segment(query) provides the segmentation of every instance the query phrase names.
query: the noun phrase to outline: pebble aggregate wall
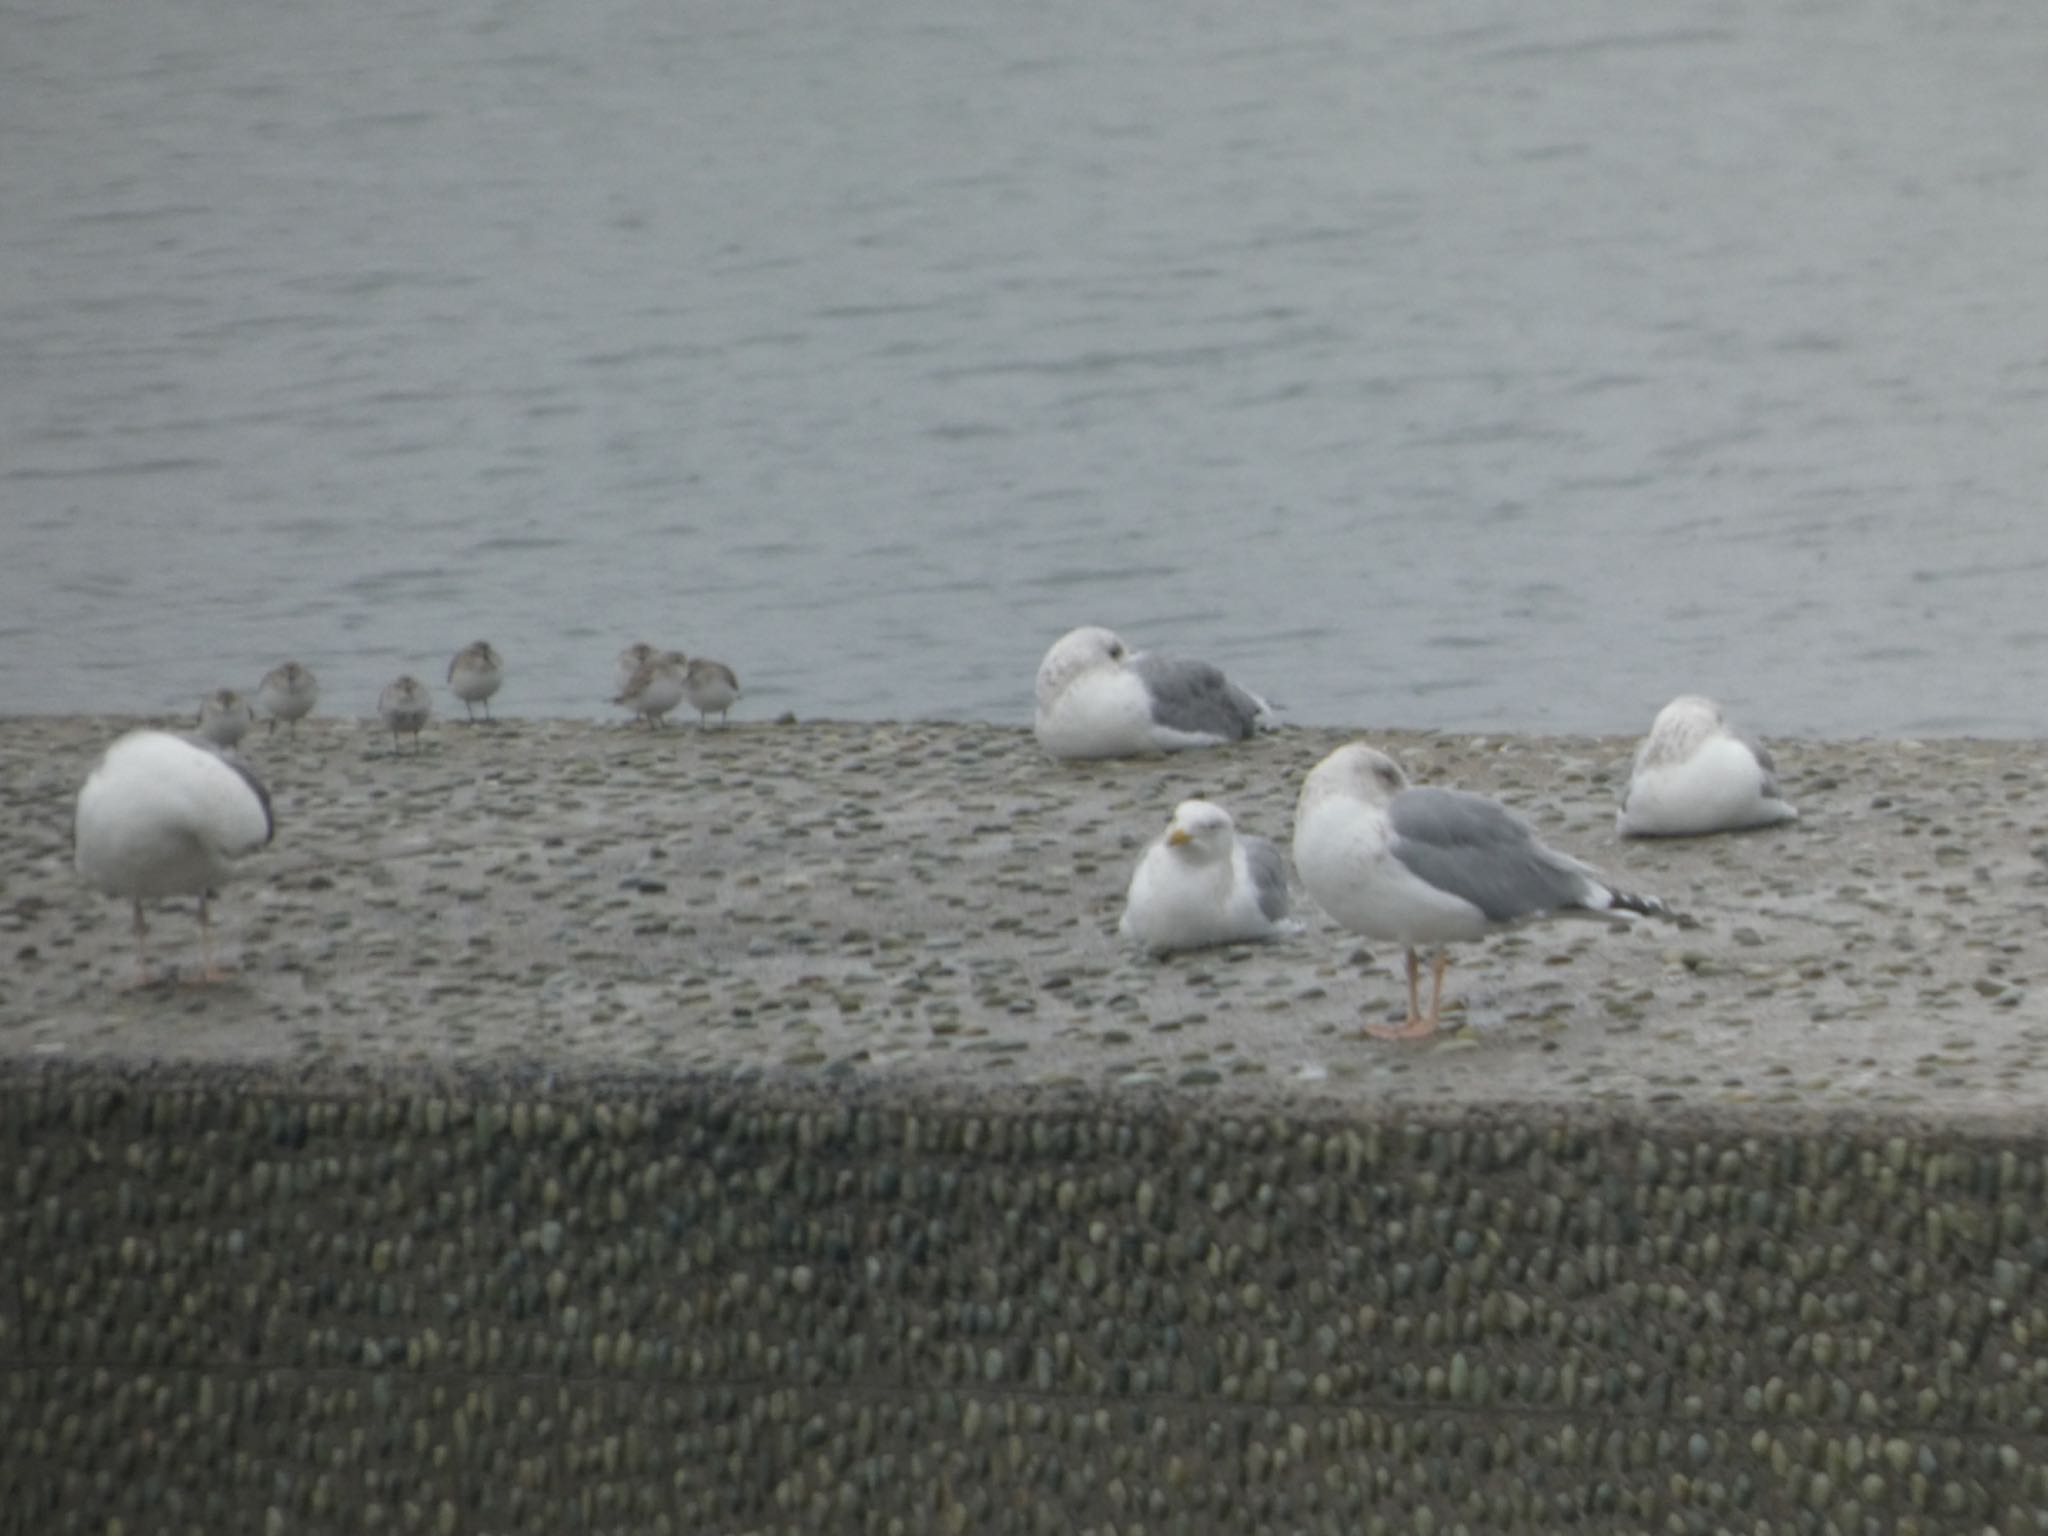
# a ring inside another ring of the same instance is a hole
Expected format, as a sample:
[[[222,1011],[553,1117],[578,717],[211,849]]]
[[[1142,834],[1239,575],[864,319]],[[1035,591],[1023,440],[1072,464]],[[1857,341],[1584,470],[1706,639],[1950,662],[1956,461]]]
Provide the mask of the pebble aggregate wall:
[[[2048,1527],[2047,1141],[1887,1125],[1513,1111],[1357,1119],[1235,1118],[1218,1103],[1073,1095],[828,1097],[815,1081],[320,1085],[13,1067],[0,1095],[0,1530],[23,1532],[1063,1532],[2025,1532]]]

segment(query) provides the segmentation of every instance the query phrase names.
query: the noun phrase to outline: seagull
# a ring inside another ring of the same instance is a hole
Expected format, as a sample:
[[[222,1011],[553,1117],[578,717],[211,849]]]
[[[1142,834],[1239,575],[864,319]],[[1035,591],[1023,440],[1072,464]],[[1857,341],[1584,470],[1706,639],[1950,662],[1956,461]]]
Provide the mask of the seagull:
[[[1513,924],[1551,914],[1582,913],[1624,921],[1623,914],[1669,915],[1662,901],[1613,889],[1589,866],[1543,845],[1529,825],[1495,800],[1462,791],[1411,786],[1394,759],[1360,741],[1336,749],[1308,774],[1299,797],[1293,843],[1295,864],[1309,893],[1340,926],[1374,939],[1405,945],[1409,1014],[1400,1030],[1367,1026],[1366,1034],[1388,1039],[1425,1038],[1439,1028],[1447,943],[1475,939]],[[1417,1004],[1420,946],[1435,946],[1431,1007],[1425,1017]]]
[[[382,690],[377,704],[385,727],[394,735],[394,753],[398,750],[400,733],[410,733],[413,739],[415,755],[420,751],[420,732],[432,714],[431,694],[425,685],[410,675],[401,675]]]
[[[78,794],[74,824],[75,866],[82,877],[108,895],[132,900],[140,969],[138,986],[149,983],[143,901],[173,895],[196,894],[201,928],[203,981],[223,978],[213,962],[209,898],[229,872],[230,861],[268,845],[274,832],[271,803],[265,786],[241,759],[204,741],[153,730],[137,730],[115,740],[92,770]]]
[[[1035,679],[1035,732],[1042,749],[1060,759],[1144,756],[1242,741],[1272,724],[1268,702],[1229,681],[1219,669],[1207,663],[1151,653],[1133,653],[1112,630],[1088,625],[1063,635],[1045,654]]]
[[[735,673],[723,663],[700,657],[688,660],[683,679],[684,698],[700,713],[700,726],[704,724],[709,713],[720,713],[722,725],[727,721],[730,707],[740,696],[740,688]]]
[[[687,659],[679,652],[670,651],[656,654],[640,664],[612,702],[630,707],[653,727],[659,727],[662,717],[684,700]]]
[[[1773,825],[1798,818],[1797,808],[1780,798],[1772,755],[1760,742],[1728,725],[1718,703],[1696,695],[1683,695],[1662,707],[1636,753],[1629,784],[1616,818],[1617,832],[1624,836],[1684,836]]]
[[[489,701],[499,690],[503,681],[503,659],[488,642],[479,639],[456,653],[448,668],[447,682],[458,699],[465,703],[467,719],[474,721],[474,705],[483,704],[486,722],[491,720]]]
[[[294,661],[287,661],[274,668],[263,677],[257,692],[257,704],[271,719],[267,731],[274,732],[278,720],[287,721],[295,738],[297,722],[310,713],[317,701],[319,690],[317,680],[311,670]]]
[[[202,698],[197,719],[198,733],[220,747],[232,748],[240,742],[253,723],[253,714],[247,702],[237,690],[223,688]]]
[[[1119,930],[1123,937],[1156,955],[1238,941],[1268,939],[1279,933],[1289,905],[1285,865],[1279,850],[1265,838],[1238,835],[1228,810],[1202,799],[1189,799],[1176,806],[1166,831],[1148,846],[1133,873]]]

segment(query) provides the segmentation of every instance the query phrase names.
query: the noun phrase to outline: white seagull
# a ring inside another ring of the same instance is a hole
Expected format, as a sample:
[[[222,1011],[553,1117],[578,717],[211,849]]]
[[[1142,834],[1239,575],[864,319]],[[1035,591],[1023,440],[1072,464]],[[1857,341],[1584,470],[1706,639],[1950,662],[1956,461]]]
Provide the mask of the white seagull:
[[[432,714],[432,698],[427,686],[408,674],[400,676],[381,691],[378,704],[380,715],[385,726],[393,734],[395,754],[398,750],[401,733],[408,733],[412,736],[415,755],[421,750],[420,733]]]
[[[267,731],[274,732],[278,720],[287,721],[295,738],[297,722],[311,712],[318,700],[319,688],[313,672],[295,661],[287,661],[272,669],[262,679],[257,692],[257,704],[271,718]]]
[[[1289,901],[1284,860],[1276,847],[1264,838],[1236,833],[1232,817],[1222,806],[1192,798],[1177,805],[1167,829],[1147,847],[1132,876],[1119,930],[1122,936],[1154,954],[1273,937],[1287,915]]]
[[[503,659],[488,642],[479,639],[456,653],[448,667],[447,681],[454,695],[465,704],[467,719],[474,721],[474,705],[483,704],[486,722],[491,720],[489,701],[501,688],[503,680]]]
[[[274,831],[269,792],[241,759],[208,744],[160,731],[140,730],[122,736],[108,748],[79,791],[74,822],[75,864],[80,875],[107,894],[133,901],[141,985],[148,982],[144,901],[168,896],[196,894],[202,939],[202,980],[221,979],[213,961],[208,899],[227,874],[231,861],[269,844]]]
[[[1439,1027],[1447,943],[1479,939],[1487,933],[1544,915],[1581,913],[1624,921],[1624,914],[1666,914],[1663,902],[1613,889],[1589,866],[1543,845],[1529,825],[1495,800],[1456,790],[1412,786],[1394,759],[1362,742],[1339,747],[1308,773],[1299,798],[1293,843],[1295,864],[1309,893],[1340,926],[1373,939],[1402,944],[1406,950],[1408,1016],[1400,1030],[1367,1026],[1366,1033],[1381,1038],[1419,1038]],[[1431,1007],[1423,1016],[1418,1003],[1419,947],[1435,945]]]
[[[1780,797],[1772,755],[1760,742],[1728,725],[1721,709],[1712,699],[1684,694],[1662,707],[1635,756],[1630,780],[1616,819],[1617,832],[1625,836],[1683,836],[1767,826],[1797,819],[1797,809]]]
[[[1212,664],[1151,653],[1133,653],[1117,635],[1104,627],[1088,626],[1069,631],[1048,650],[1036,675],[1034,729],[1040,745],[1051,757],[1063,759],[1144,756],[1242,741],[1271,724],[1271,710],[1266,701],[1233,683]]]

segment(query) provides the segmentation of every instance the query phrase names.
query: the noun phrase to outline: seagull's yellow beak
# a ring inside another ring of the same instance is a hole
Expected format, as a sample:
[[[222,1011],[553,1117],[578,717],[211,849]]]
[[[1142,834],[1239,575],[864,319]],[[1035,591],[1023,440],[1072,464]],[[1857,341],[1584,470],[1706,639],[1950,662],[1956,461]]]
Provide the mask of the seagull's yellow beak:
[[[1168,833],[1166,839],[1167,846],[1182,846],[1192,841],[1191,835],[1183,828],[1175,826]]]

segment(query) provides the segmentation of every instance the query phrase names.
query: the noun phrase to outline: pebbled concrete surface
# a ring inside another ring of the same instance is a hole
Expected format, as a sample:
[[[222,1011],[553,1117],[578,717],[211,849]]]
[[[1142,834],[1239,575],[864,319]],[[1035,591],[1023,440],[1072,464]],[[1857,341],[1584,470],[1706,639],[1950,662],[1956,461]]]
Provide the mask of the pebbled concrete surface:
[[[310,1075],[398,1069],[782,1075],[818,1086],[1139,1089],[1317,1113],[1361,1103],[1759,1106],[2026,1121],[2048,1098],[2048,1015],[2034,991],[2048,961],[2048,807],[2038,743],[1966,741],[1774,742],[1800,823],[1760,833],[1668,843],[1621,842],[1611,822],[1633,741],[1288,729],[1241,747],[1150,762],[1054,765],[1022,729],[958,724],[813,723],[645,730],[546,720],[433,726],[417,759],[368,722],[327,719],[245,745],[274,790],[279,835],[216,906],[232,983],[135,989],[126,908],[83,886],[69,866],[71,799],[98,752],[136,719],[35,717],[0,720],[0,1061],[240,1066]],[[1681,910],[1682,925],[1549,923],[1460,949],[1447,986],[1464,1026],[1436,1043],[1397,1046],[1358,1037],[1361,1020],[1400,1018],[1399,953],[1369,951],[1296,894],[1303,931],[1282,941],[1151,961],[1121,947],[1114,930],[1130,868],[1180,797],[1203,792],[1229,806],[1242,828],[1287,842],[1300,777],[1330,747],[1360,734],[1395,753],[1414,779],[1500,795],[1556,844]],[[153,960],[195,967],[197,926],[184,902],[153,915]]]

